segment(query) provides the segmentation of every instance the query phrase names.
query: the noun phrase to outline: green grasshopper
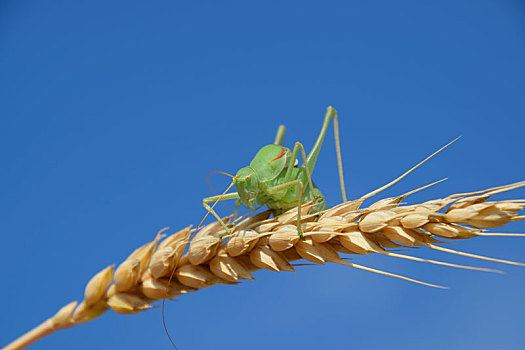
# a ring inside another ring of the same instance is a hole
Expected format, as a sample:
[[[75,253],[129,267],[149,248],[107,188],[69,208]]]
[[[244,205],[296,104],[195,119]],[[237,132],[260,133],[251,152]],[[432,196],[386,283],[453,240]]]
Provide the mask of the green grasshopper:
[[[313,183],[311,177],[330,122],[333,118],[334,124],[334,133],[339,174],[343,202],[347,202],[344,184],[337,113],[333,107],[328,106],[320,133],[311,151],[307,157],[304,147],[300,142],[296,142],[292,151],[282,145],[286,129],[281,125],[278,130],[274,143],[261,148],[254,157],[249,166],[241,168],[236,175],[233,183],[236,187],[237,192],[204,198],[202,201],[204,208],[216,218],[226,231],[226,234],[231,234],[230,230],[219,216],[208,203],[231,199],[237,199],[236,210],[240,204],[249,209],[254,209],[259,206],[267,205],[274,216],[310,201],[314,203],[310,213],[318,212],[326,209],[326,202],[319,189]],[[301,210],[297,212],[297,228],[299,236],[304,239],[301,227]],[[303,161],[302,167],[297,167],[298,155],[300,150]]]

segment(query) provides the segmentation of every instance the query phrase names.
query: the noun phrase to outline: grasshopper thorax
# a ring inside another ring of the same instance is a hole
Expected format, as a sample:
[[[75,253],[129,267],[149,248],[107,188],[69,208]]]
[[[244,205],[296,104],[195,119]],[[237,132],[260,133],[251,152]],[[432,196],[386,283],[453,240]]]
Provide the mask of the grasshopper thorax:
[[[280,145],[272,144],[260,149],[253,159],[248,167],[241,168],[237,173],[235,183],[240,200],[249,207],[254,207],[257,203],[257,197],[269,184],[273,184],[278,175],[285,169],[291,158],[291,151],[287,148]]]
[[[291,150],[280,145],[270,144],[260,149],[250,164],[250,166],[257,174],[260,182],[272,182],[285,168],[289,164],[291,156]]]

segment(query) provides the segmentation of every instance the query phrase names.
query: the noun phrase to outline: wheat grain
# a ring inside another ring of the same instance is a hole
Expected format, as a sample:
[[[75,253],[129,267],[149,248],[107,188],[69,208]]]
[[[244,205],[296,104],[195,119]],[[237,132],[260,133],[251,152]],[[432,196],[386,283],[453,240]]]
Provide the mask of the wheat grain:
[[[525,208],[525,200],[486,201],[494,194],[525,186],[525,181],[480,191],[457,194],[415,205],[400,205],[406,196],[427,186],[397,197],[379,200],[367,208],[359,208],[365,199],[379,191],[375,191],[356,200],[340,204],[323,212],[310,214],[311,202],[301,206],[304,240],[299,239],[295,225],[298,208],[293,209],[277,217],[269,218],[270,213],[266,211],[229,224],[233,235],[224,236],[225,231],[216,221],[197,231],[187,227],[163,239],[166,229],[160,230],[154,240],[137,249],[114,270],[112,265],[97,273],[87,284],[83,301],[69,303],[42,324],[8,345],[5,349],[20,349],[52,332],[95,319],[108,309],[125,314],[131,314],[149,309],[155,300],[174,297],[218,284],[235,284],[247,279],[253,279],[252,272],[261,269],[276,271],[295,271],[292,262],[302,259],[318,264],[332,262],[397,278],[432,287],[445,288],[440,286],[344,261],[339,254],[361,254],[378,253],[388,256],[453,267],[494,272],[500,271],[485,268],[461,265],[393,253],[388,248],[411,246],[422,246],[441,251],[496,262],[525,266],[521,263],[462,252],[438,246],[439,239],[464,239],[479,236],[525,236],[525,234],[506,234],[485,232],[485,229],[499,227],[514,221],[525,219],[517,213]]]

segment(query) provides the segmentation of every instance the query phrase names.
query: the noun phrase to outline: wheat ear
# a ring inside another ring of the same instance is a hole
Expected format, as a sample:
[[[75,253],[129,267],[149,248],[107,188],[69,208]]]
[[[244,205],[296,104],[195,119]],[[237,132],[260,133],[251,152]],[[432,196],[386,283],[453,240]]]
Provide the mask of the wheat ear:
[[[64,306],[51,318],[6,346],[5,350],[20,349],[55,331],[93,320],[109,309],[121,314],[131,314],[152,308],[151,303],[160,299],[172,298],[217,284],[236,284],[245,279],[253,279],[252,272],[261,269],[276,271],[295,271],[292,262],[302,259],[318,264],[333,262],[437,288],[444,287],[345,261],[339,254],[360,254],[377,253],[393,257],[474,270],[500,272],[492,269],[461,265],[393,253],[389,248],[423,246],[450,253],[503,263],[525,266],[521,263],[481,256],[449,249],[436,245],[443,242],[437,239],[464,239],[479,236],[525,236],[525,234],[505,234],[484,232],[489,228],[500,227],[510,222],[525,219],[517,213],[525,208],[525,200],[488,201],[491,195],[525,186],[525,181],[475,192],[456,194],[414,205],[402,205],[403,198],[430,185],[422,187],[401,196],[379,200],[367,208],[360,208],[363,202],[370,194],[356,200],[343,203],[319,213],[309,214],[312,202],[301,206],[304,240],[299,239],[296,227],[297,207],[272,219],[267,211],[229,223],[233,235],[223,237],[224,229],[216,222],[208,225],[197,231],[187,227],[165,238],[163,233],[166,229],[160,231],[154,240],[137,249],[115,269],[111,265],[98,273],[87,283],[82,303],[72,302]]]

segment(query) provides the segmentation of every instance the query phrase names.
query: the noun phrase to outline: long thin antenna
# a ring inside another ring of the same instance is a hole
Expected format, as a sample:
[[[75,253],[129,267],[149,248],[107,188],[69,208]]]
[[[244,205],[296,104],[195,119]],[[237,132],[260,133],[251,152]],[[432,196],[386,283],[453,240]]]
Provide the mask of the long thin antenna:
[[[229,174],[221,171],[213,170],[212,171],[208,171],[206,175],[206,182],[211,191],[213,195],[217,195],[218,193],[215,188],[212,184],[210,179],[210,175],[213,173],[217,173],[224,174],[231,177],[233,176]],[[230,204],[228,203],[229,204],[225,204],[229,210],[233,211],[235,209],[232,209]]]
[[[168,332],[167,326],[165,320],[165,298],[163,298],[162,301],[162,308],[161,306],[162,312],[161,310],[162,314],[163,326],[166,334],[174,349],[178,350],[178,349],[170,335],[169,330]],[[168,285],[169,287],[169,282]]]
[[[213,204],[210,209],[209,211],[208,209],[206,214],[200,222],[198,226],[196,227],[195,232],[199,229],[200,229],[203,223],[212,210],[216,205],[224,196],[233,186],[235,183],[235,181],[232,181],[232,182],[228,187]],[[231,176],[235,179],[233,180],[237,180],[237,178],[229,174],[225,173],[224,174]],[[222,173],[223,172],[217,171],[218,172]],[[191,241],[191,236],[190,239]]]
[[[217,170],[211,170],[213,171],[209,171],[208,174],[215,173],[217,173],[229,176],[230,177],[234,180],[238,180],[238,178],[230,174],[223,171]]]
[[[181,253],[175,264],[168,280],[168,288],[166,289],[165,298],[162,299],[162,320],[165,333],[169,339],[174,349],[178,350],[168,331],[166,322],[165,317],[165,300],[168,294],[169,287],[173,278],[176,269],[180,259]],[[197,227],[193,231],[185,241],[190,242],[194,232],[195,234],[200,228],[203,223],[210,212],[215,206],[222,198],[231,188],[235,183],[235,181],[233,181],[228,187],[214,203],[203,218]],[[221,173],[230,176],[234,180],[238,179],[236,177],[224,172],[220,171],[212,171],[214,172]]]

